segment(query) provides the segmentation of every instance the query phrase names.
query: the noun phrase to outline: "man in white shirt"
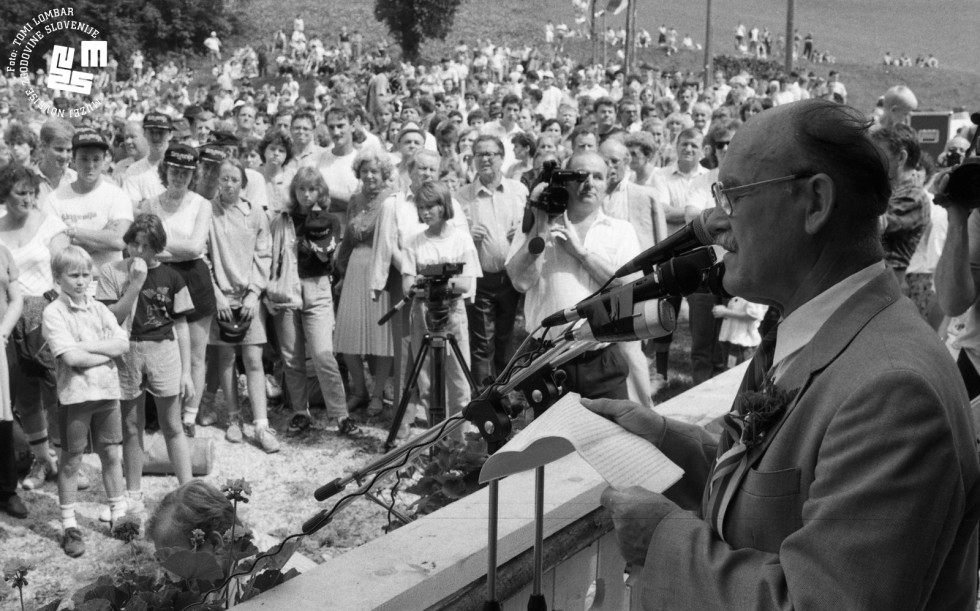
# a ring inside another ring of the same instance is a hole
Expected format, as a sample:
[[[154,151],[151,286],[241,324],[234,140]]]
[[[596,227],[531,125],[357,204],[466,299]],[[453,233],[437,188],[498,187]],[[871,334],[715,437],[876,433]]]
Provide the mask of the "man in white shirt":
[[[142,202],[163,193],[165,189],[159,176],[157,168],[171,141],[173,130],[172,120],[168,115],[158,112],[148,112],[143,119],[143,130],[149,146],[149,151],[146,157],[130,165],[122,179],[123,188],[133,205],[137,206]]]
[[[483,277],[477,279],[475,299],[467,307],[469,327],[472,370],[477,384],[482,384],[489,377],[495,378],[503,369],[510,357],[508,347],[512,334],[520,295],[513,286],[505,270],[505,264],[510,244],[521,223],[528,195],[527,188],[518,181],[504,178],[502,172],[504,146],[498,137],[482,134],[473,144],[473,160],[477,173],[477,179],[456,192],[469,223],[469,227],[480,261]]]
[[[331,202],[330,211],[338,215],[341,220],[342,226],[346,225],[347,208],[351,197],[358,188],[359,184],[353,169],[353,162],[358,152],[354,146],[352,127],[356,113],[343,107],[336,106],[327,111],[325,117],[327,129],[334,146],[321,151],[316,167],[323,177],[329,189]]]
[[[542,100],[535,110],[536,113],[540,114],[546,119],[557,118],[559,107],[562,103],[563,97],[561,90],[556,87],[554,83],[554,75],[551,70],[544,70],[539,73],[541,79],[540,86],[542,96]]]
[[[45,122],[40,131],[40,146],[41,158],[38,164],[40,182],[37,199],[42,200],[47,194],[61,186],[74,182],[77,178],[76,172],[67,166],[71,159],[71,146],[73,131],[71,125],[62,119],[54,118]]]
[[[315,167],[324,149],[318,146],[315,141],[316,115],[308,110],[296,111],[290,121],[290,131],[293,141],[294,154],[288,165],[291,165],[293,170],[306,166]]]
[[[618,138],[610,138],[600,145],[599,152],[608,165],[607,186],[602,209],[609,217],[627,222],[635,229],[640,249],[644,250],[663,240],[667,234],[663,205],[656,198],[658,192],[652,188],[633,183],[628,180],[631,158],[629,150]],[[630,365],[630,398],[649,407],[653,407],[652,395],[653,391],[650,380],[648,364],[644,356],[639,342],[629,342],[618,345]]]
[[[106,263],[122,259],[122,251],[125,246],[122,237],[133,221],[133,205],[123,190],[113,184],[102,173],[109,160],[109,145],[98,132],[85,130],[76,132],[72,140],[72,157],[76,166],[77,178],[75,182],[60,186],[46,196],[39,206],[44,212],[58,216],[68,227],[66,232],[72,243],[85,249],[91,255],[96,270]],[[88,292],[94,296],[97,283],[92,282]]]
[[[503,143],[504,149],[503,166],[508,167],[513,164],[516,159],[514,155],[513,146],[511,139],[513,135],[522,132],[517,122],[522,106],[520,98],[513,94],[508,94],[501,102],[502,115],[499,119],[485,124],[481,129],[481,134],[495,136]]]
[[[510,246],[506,269],[515,287],[525,294],[525,319],[528,329],[536,329],[547,315],[572,306],[593,293],[606,283],[617,269],[639,253],[639,244],[633,231],[627,222],[607,217],[601,210],[603,195],[606,190],[607,168],[605,161],[595,152],[572,155],[567,169],[587,172],[587,180],[567,184],[570,195],[566,213],[549,218],[542,210],[535,209],[534,227],[528,234],[518,233]],[[628,366],[617,348],[606,346],[588,352],[561,366],[566,373],[566,387],[587,397],[626,398]],[[544,250],[529,248],[529,243],[534,237],[544,241]]]
[[[700,163],[703,153],[703,140],[701,132],[696,128],[687,128],[679,134],[676,148],[678,156],[677,162],[661,171],[657,188],[660,200],[666,203],[666,217],[668,234],[673,234],[709,206],[711,201],[710,184],[705,177],[710,173]],[[692,376],[696,384],[705,381],[723,369],[720,352],[717,348],[717,328],[720,324],[713,316],[711,311],[717,300],[703,287],[699,291],[687,297],[689,308],[689,322],[692,338],[691,358],[692,364]],[[654,341],[657,372],[666,377],[671,336],[665,336]],[[672,297],[671,303],[679,310],[681,299]]]

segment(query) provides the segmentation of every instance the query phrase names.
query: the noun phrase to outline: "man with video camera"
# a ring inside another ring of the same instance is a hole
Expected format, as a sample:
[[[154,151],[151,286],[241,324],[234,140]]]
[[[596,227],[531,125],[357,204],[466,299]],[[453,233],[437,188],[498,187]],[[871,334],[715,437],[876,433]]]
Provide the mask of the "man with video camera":
[[[965,326],[956,339],[954,345],[960,348],[957,360],[957,366],[965,384],[971,401],[980,395],[980,314],[977,305],[980,300],[980,211],[980,193],[975,194],[971,200],[949,194],[950,173],[938,178],[936,182],[934,202],[946,208],[948,224],[946,241],[935,271],[935,288],[941,309],[949,317],[965,316]]]
[[[635,230],[627,222],[607,217],[601,209],[606,187],[608,169],[605,160],[594,151],[574,154],[566,167],[573,172],[583,171],[583,180],[572,180],[563,184],[568,193],[567,208],[563,211],[552,209],[550,214],[541,209],[541,197],[546,185],[542,182],[532,190],[531,199],[534,217],[533,229],[515,236],[508,254],[506,269],[515,287],[525,294],[525,317],[528,330],[536,329],[549,314],[574,305],[600,288],[619,268],[640,252]],[[566,388],[587,397],[627,398],[628,367],[619,349],[609,346],[587,352],[561,367],[567,372]]]

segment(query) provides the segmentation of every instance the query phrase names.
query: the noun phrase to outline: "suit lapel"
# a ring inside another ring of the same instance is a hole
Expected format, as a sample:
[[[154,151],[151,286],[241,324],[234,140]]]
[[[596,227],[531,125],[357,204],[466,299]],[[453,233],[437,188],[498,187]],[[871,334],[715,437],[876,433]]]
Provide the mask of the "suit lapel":
[[[851,342],[858,333],[879,313],[898,299],[901,294],[893,272],[888,268],[862,287],[836,311],[818,331],[809,344],[795,357],[779,380],[778,386],[786,390],[799,389],[780,419],[773,427],[763,442],[749,451],[747,460],[751,466],[757,463],[808,389],[814,378],[830,364]],[[732,485],[739,486],[747,470]]]

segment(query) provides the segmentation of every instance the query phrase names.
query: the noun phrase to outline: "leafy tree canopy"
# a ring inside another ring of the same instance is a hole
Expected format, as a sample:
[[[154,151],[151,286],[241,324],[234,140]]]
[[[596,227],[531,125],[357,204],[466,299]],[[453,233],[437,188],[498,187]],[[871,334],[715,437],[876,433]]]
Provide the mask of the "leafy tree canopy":
[[[407,60],[414,61],[418,58],[421,45],[426,39],[434,39],[444,40],[451,30],[454,23],[456,13],[463,0],[376,0],[374,13],[377,20],[385,24],[394,38],[401,48],[404,56]]]
[[[78,30],[45,31],[45,27],[61,21],[78,21],[99,30],[98,40],[106,40],[110,56],[116,57],[123,72],[128,72],[128,57],[139,48],[150,58],[158,58],[174,51],[204,52],[203,41],[214,30],[222,39],[241,28],[237,17],[225,8],[224,0],[147,0],[139,2],[128,0],[74,0],[71,4],[72,16],[53,17],[35,24],[36,17],[51,10],[53,5],[48,0],[19,0],[15,2],[0,3],[0,55],[5,70],[12,54],[21,51],[23,47],[14,44],[17,34],[27,24],[45,35],[31,55],[30,65],[32,72],[44,67],[43,54],[55,44],[75,46],[82,40],[91,38]]]

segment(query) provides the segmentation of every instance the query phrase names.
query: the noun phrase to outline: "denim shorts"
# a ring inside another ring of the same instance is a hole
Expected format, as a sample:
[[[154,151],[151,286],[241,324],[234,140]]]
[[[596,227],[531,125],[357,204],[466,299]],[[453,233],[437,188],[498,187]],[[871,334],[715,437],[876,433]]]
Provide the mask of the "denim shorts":
[[[117,359],[118,371],[122,400],[130,400],[138,398],[144,390],[157,397],[167,397],[179,395],[182,370],[178,342],[174,339],[159,341],[130,341],[130,350]]]
[[[59,405],[58,414],[63,449],[72,454],[80,454],[86,450],[90,433],[96,448],[123,442],[120,405],[119,400],[111,400],[91,401],[73,404]]]

